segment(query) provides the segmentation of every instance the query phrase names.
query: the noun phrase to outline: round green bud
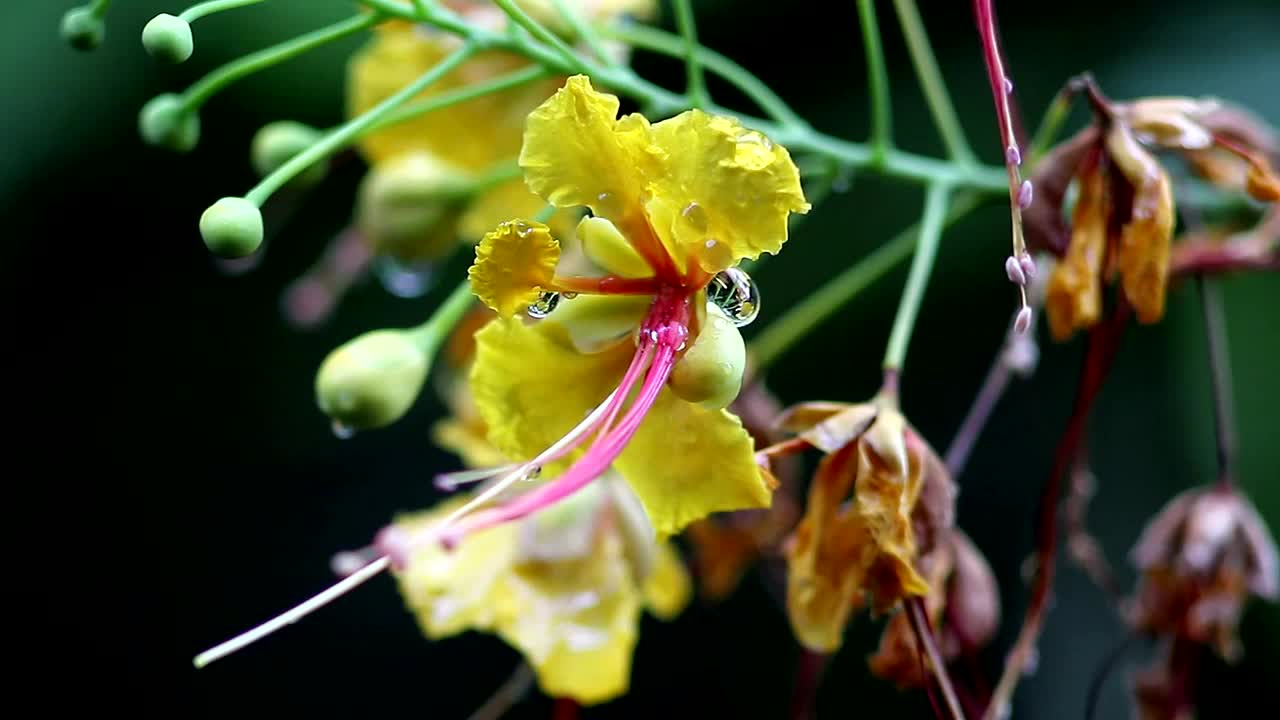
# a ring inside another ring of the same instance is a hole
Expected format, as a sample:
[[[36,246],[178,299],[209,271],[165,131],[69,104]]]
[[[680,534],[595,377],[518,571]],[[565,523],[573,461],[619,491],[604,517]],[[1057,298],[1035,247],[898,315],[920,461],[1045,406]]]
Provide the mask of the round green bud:
[[[72,47],[78,50],[87,51],[95,49],[100,46],[103,40],[105,29],[103,21],[93,13],[89,7],[77,7],[69,10],[63,15],[60,28],[61,35]]]
[[[199,119],[195,112],[187,110],[180,95],[167,93],[155,97],[144,105],[139,116],[139,129],[142,137],[147,144],[182,152],[190,151],[197,144],[199,137]]]
[[[322,136],[321,131],[302,123],[291,121],[279,121],[262,126],[255,135],[251,144],[250,159],[254,170],[261,176],[266,176],[277,169],[298,154],[316,143]],[[329,168],[324,160],[310,166],[290,182],[302,186],[308,186],[316,184],[323,180]]]
[[[244,198],[226,197],[219,200],[205,210],[200,219],[200,231],[207,248],[216,255],[229,258],[244,257],[254,252],[261,244],[264,236],[263,219],[259,208]]]
[[[689,402],[699,404],[711,410],[727,407],[738,396],[746,366],[746,353],[745,344],[737,327],[716,305],[708,303],[705,321],[697,337],[674,366],[668,384],[676,395]]]
[[[357,224],[377,253],[408,261],[434,259],[451,250],[456,245],[456,234],[450,219],[458,210],[458,196],[470,184],[464,174],[423,151],[399,156],[377,164],[366,176],[360,187],[357,200]]]
[[[339,426],[353,430],[363,430],[389,425],[403,416],[418,397],[429,369],[429,358],[407,332],[395,330],[374,330],[361,335],[332,351],[322,364],[314,381],[318,407]]]
[[[184,19],[168,14],[159,14],[146,24],[142,32],[142,42],[146,50],[152,57],[174,63],[180,63],[188,59],[193,54],[193,39],[190,24]]]

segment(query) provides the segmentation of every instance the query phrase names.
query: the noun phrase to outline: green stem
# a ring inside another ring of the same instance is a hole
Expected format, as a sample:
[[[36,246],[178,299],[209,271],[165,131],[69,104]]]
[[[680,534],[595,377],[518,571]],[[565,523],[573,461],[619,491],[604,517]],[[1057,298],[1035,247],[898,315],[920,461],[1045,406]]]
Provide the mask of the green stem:
[[[472,196],[479,195],[507,182],[522,177],[522,171],[515,158],[495,164],[466,187],[467,195]]]
[[[917,224],[905,229],[892,239],[824,284],[820,288],[792,307],[767,327],[748,345],[754,371],[763,371],[809,333],[842,307],[860,292],[892,269],[910,254],[916,243]],[[971,192],[957,195],[944,222],[949,226],[980,205],[979,197]]]
[[[1070,110],[1072,95],[1066,91],[1058,93],[1043,115],[1029,149],[1028,158],[1028,163],[1033,169],[1036,162],[1043,157],[1055,140]]]
[[[892,328],[883,363],[886,371],[901,371],[909,342],[939,246],[950,197],[950,187],[942,183],[933,183],[928,187],[924,212],[914,259]]]
[[[111,4],[112,0],[94,0],[90,6],[90,12],[92,16],[99,20],[103,20]]]
[[[676,24],[683,39],[687,81],[686,91],[694,107],[705,108],[712,103],[706,87],[704,74],[698,50],[696,25],[690,0],[675,0]]]
[[[550,72],[543,67],[532,65],[497,77],[482,83],[478,83],[439,94],[426,99],[405,105],[374,125],[366,129],[363,134],[380,130],[390,126],[416,118],[420,116],[483,96],[507,90],[549,76]]]
[[[245,195],[246,199],[260,207],[270,195],[298,174],[322,158],[334,152],[389,115],[405,102],[450,72],[477,52],[475,44],[467,43],[418,78],[361,115],[328,132],[318,141],[292,158],[263,179]]]
[[[559,14],[569,25],[578,39],[586,43],[598,60],[607,67],[615,64],[602,43],[600,38],[596,33],[582,18],[578,11],[565,0],[553,0]]]
[[[885,151],[882,160],[874,156],[869,146],[817,132],[802,122],[771,122],[711,105],[707,112],[735,116],[746,126],[760,131],[792,151],[815,153],[856,169],[871,167],[886,176],[923,184],[940,182],[990,193],[1007,192],[1007,179],[1002,168],[982,166],[967,167],[958,163],[896,150]],[[631,98],[660,115],[672,115],[690,108],[688,95],[673,93],[645,80],[626,67],[604,67],[585,58],[566,59],[552,49],[520,35],[505,35],[470,25],[451,13],[437,9],[423,15],[400,3],[389,0],[359,0],[362,4],[390,16],[426,23],[455,34],[483,49],[499,49],[521,55],[557,74],[584,73],[613,91]],[[701,57],[706,60],[711,57],[705,49],[700,49]]]
[[[571,65],[581,66],[581,60],[570,46],[528,14],[511,0],[493,0],[508,16],[515,23],[526,30],[535,38],[558,53]]]
[[[696,53],[702,66],[729,82],[739,90],[776,122],[788,126],[801,128],[808,127],[808,123],[791,109],[771,88],[741,66],[723,55],[699,46]],[[657,28],[630,23],[607,27],[600,31],[607,37],[624,42],[634,47],[672,57],[683,57],[685,52],[681,39]]]
[[[197,4],[181,12],[178,17],[190,23],[200,18],[223,11],[260,3],[266,0],[209,0],[209,1]]]
[[[316,48],[373,26],[385,19],[380,13],[357,15],[270,47],[254,52],[215,70],[190,87],[183,95],[184,108],[188,112],[194,112],[206,101],[224,87],[237,80],[256,72],[297,56]]]
[[[918,9],[915,0],[894,0],[895,7],[917,75],[935,123],[950,158],[958,162],[968,164],[976,163],[976,158],[966,138],[939,67]]]
[[[471,306],[473,298],[469,280],[462,280],[426,322],[408,331],[412,338],[426,354],[432,355],[444,342],[462,317]]]
[[[868,67],[868,77],[871,99],[871,138],[870,143],[875,165],[883,164],[887,152],[892,146],[892,109],[890,104],[888,79],[874,4],[874,0],[858,0],[858,7]]]

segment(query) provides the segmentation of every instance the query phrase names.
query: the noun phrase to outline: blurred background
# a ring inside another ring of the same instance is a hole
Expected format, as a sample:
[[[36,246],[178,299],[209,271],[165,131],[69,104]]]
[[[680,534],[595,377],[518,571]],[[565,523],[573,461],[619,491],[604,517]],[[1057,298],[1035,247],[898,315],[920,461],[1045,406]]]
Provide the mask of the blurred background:
[[[143,53],[137,34],[151,15],[182,8],[159,0],[115,3],[102,49],[82,55],[60,42],[57,23],[70,1],[6,3],[0,13],[5,112],[0,114],[0,210],[9,237],[0,250],[0,285],[17,328],[42,340],[25,358],[93,388],[47,407],[39,435],[60,455],[98,468],[64,484],[42,515],[87,507],[95,522],[93,552],[112,562],[98,592],[121,604],[106,623],[129,637],[105,658],[148,688],[132,704],[162,703],[165,716],[214,717],[240,711],[276,715],[466,717],[507,677],[519,658],[493,637],[473,635],[428,644],[386,577],[232,659],[196,673],[189,663],[195,653],[273,615],[327,585],[332,552],[362,545],[395,513],[433,503],[432,475],[457,463],[430,444],[427,430],[442,408],[429,394],[403,422],[341,441],[313,404],[313,373],[328,350],[368,328],[419,323],[444,293],[405,301],[368,282],[353,290],[326,327],[301,333],[283,323],[279,295],[348,221],[361,163],[349,157],[311,195],[274,204],[268,211],[269,250],[254,272],[232,274],[209,258],[195,224],[207,204],[253,184],[247,149],[254,130],[268,121],[293,118],[323,128],[341,119],[345,60],[362,39],[336,44],[240,82],[204,106],[200,146],[186,157],[144,147],[136,134],[136,112],[150,96],[180,89],[223,61],[344,16],[350,2],[281,0],[197,22],[195,56],[181,67],[163,67]],[[1023,114],[1031,125],[1067,76],[1090,69],[1109,95],[1212,94],[1247,105],[1274,125],[1280,123],[1280,8],[1271,0],[1081,2],[997,4]],[[1090,521],[1127,585],[1133,577],[1125,555],[1145,521],[1177,492],[1214,479],[1214,455],[1206,349],[1194,287],[1175,288],[1164,323],[1130,330],[1094,414],[1092,441],[1099,486]],[[629,697],[585,712],[588,718],[716,715],[777,718],[789,707],[797,649],[760,575],[751,575],[732,599],[715,607],[697,604],[672,624],[645,619]],[[945,448],[989,364],[1014,301],[1000,265],[1007,252],[1007,210],[997,204],[977,213],[947,233],[905,367],[904,410],[934,445]],[[1018,569],[1031,546],[1035,500],[1070,405],[1083,343],[1045,345],[1038,374],[1011,387],[960,482],[959,522],[986,553],[1000,578],[1007,619],[997,648],[1008,646],[1026,594]],[[701,40],[753,70],[823,131],[860,139],[867,130],[865,71],[853,3],[722,0],[697,3]],[[1273,275],[1224,279],[1240,441],[1239,478],[1273,528],[1280,527],[1280,436],[1277,426],[1280,283]],[[758,271],[765,305],[756,332],[808,290],[918,217],[920,192],[892,181],[861,175],[813,212],[781,256]],[[1125,631],[1100,595],[1071,564],[1063,564],[1036,671],[1018,693],[1013,717],[1081,718],[1086,690]],[[786,357],[768,378],[782,401],[865,399],[878,388],[880,359],[905,270],[870,289]],[[969,3],[920,2],[969,138],[987,160],[998,162],[995,126]],[[860,617],[816,697],[818,717],[931,716],[922,693],[901,694],[864,670],[880,624]],[[1207,666],[1203,717],[1230,717],[1272,694],[1280,655],[1280,612],[1254,602],[1242,624],[1246,659],[1236,667]],[[880,3],[900,145],[913,151],[940,152],[888,3]],[[1126,675],[1149,658],[1149,646],[1129,650],[1105,683],[1098,717],[1127,717]],[[667,60],[642,55],[635,63],[645,76],[678,89],[683,68]],[[534,695],[511,711],[512,718],[548,717],[550,701]],[[984,657],[993,677],[1003,651]],[[440,271],[460,277],[462,261]]]

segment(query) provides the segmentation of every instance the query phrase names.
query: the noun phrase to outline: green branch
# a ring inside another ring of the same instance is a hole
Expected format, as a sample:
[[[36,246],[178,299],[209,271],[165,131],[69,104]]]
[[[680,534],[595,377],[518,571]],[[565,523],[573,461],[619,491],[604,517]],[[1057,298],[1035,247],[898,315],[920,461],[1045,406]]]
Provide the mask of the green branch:
[[[266,0],[211,0],[192,6],[181,12],[178,17],[190,23],[200,18],[220,12],[261,3]]]
[[[698,49],[696,26],[690,0],[675,0],[676,21],[680,34],[683,39],[687,80],[686,90],[694,107],[703,108],[710,106],[711,100],[707,90]]]
[[[968,143],[947,89],[918,10],[915,0],[894,0],[895,7],[920,85],[924,93],[936,126],[951,159],[961,163],[973,164],[977,159]]]
[[[892,328],[883,363],[885,370],[901,371],[907,348],[936,256],[941,237],[950,197],[950,188],[941,182],[929,185],[914,259]]]
[[[871,136],[870,143],[875,164],[882,164],[888,151],[892,146],[892,111],[889,93],[889,84],[874,4],[874,0],[858,0],[858,7],[865,48],[871,103]]]

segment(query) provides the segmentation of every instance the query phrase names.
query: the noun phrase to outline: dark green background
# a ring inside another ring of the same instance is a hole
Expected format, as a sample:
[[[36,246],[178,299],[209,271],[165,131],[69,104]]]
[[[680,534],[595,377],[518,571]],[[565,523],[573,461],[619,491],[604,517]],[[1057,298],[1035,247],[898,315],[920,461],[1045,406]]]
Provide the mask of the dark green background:
[[[105,623],[128,638],[92,662],[126,669],[141,685],[132,703],[165,703],[168,717],[224,715],[466,717],[510,671],[517,656],[494,639],[477,635],[430,644],[421,638],[386,578],[250,650],[198,673],[188,665],[192,654],[302,599],[327,583],[330,553],[362,544],[395,512],[432,502],[431,475],[454,462],[429,444],[426,430],[441,408],[429,397],[395,428],[340,442],[312,403],[312,373],[329,348],[370,327],[415,324],[438,300],[398,301],[370,283],[351,295],[328,327],[313,333],[292,332],[279,320],[278,294],[348,219],[359,162],[345,162],[305,203],[268,213],[271,246],[259,271],[238,277],[221,273],[199,242],[195,221],[208,202],[251,186],[246,147],[256,126],[285,117],[324,126],[340,119],[344,61],[356,42],[330,47],[234,86],[205,106],[201,146],[183,158],[141,146],[134,129],[137,109],[151,95],[180,88],[220,62],[344,15],[350,3],[282,0],[197,23],[195,57],[181,68],[160,67],[142,52],[137,33],[152,13],[181,9],[163,1],[117,2],[104,48],[85,56],[62,46],[55,29],[67,2],[40,0],[0,9],[0,54],[7,71],[0,124],[4,243],[2,285],[18,331],[42,339],[19,354],[59,373],[41,393],[83,379],[92,391],[43,404],[42,438],[94,467],[39,510],[55,518],[71,506],[90,509],[89,555],[102,558],[109,573],[89,590],[123,605]],[[1110,95],[1211,94],[1245,103],[1280,124],[1280,7],[1272,1],[1090,2],[999,4],[1012,70],[1027,117],[1034,120],[1066,76],[1090,68]],[[1124,556],[1143,523],[1176,491],[1213,479],[1213,446],[1205,348],[1194,291],[1174,291],[1165,323],[1131,330],[1097,408],[1092,440],[1100,489],[1091,518],[1111,557],[1131,580]],[[589,712],[587,717],[722,715],[779,718],[788,706],[795,648],[760,579],[751,577],[734,599],[717,608],[694,607],[672,626],[646,619],[629,698]],[[1007,249],[1007,211],[992,206],[947,233],[907,362],[903,400],[911,420],[938,445],[945,447],[989,361],[1013,300],[1000,266]],[[719,1],[698,4],[702,40],[756,72],[823,130],[856,139],[867,129],[864,71],[853,3]],[[1081,346],[1046,346],[1039,375],[1012,388],[961,481],[960,519],[999,572],[1009,617],[1024,601],[1017,567],[1030,548],[1034,501],[1070,403]],[[1258,276],[1224,280],[1241,445],[1239,478],[1273,526],[1280,525],[1280,434],[1276,429],[1279,282]],[[761,327],[789,303],[917,217],[919,191],[867,175],[815,211],[781,256],[757,274],[765,296]],[[902,280],[901,272],[870,290],[783,360],[769,380],[784,401],[867,398],[877,388],[880,357]],[[1018,695],[1014,717],[1080,718],[1085,687],[1123,630],[1094,589],[1069,565],[1062,570],[1037,672]],[[995,128],[968,2],[923,2],[922,8],[969,137],[987,160],[997,160]],[[901,694],[867,676],[862,660],[879,630],[859,618],[817,697],[819,717],[929,716],[923,696]],[[1242,625],[1247,658],[1236,670],[1206,667],[1206,717],[1224,717],[1271,694],[1280,657],[1280,618],[1274,608],[1254,604]],[[899,143],[912,151],[939,151],[887,3],[881,3]],[[1104,693],[1100,717],[1126,716],[1122,676],[1147,657],[1143,648],[1130,652]],[[679,65],[647,57],[637,62],[643,73],[678,88]],[[539,697],[518,706],[511,717],[545,717],[550,705]]]

